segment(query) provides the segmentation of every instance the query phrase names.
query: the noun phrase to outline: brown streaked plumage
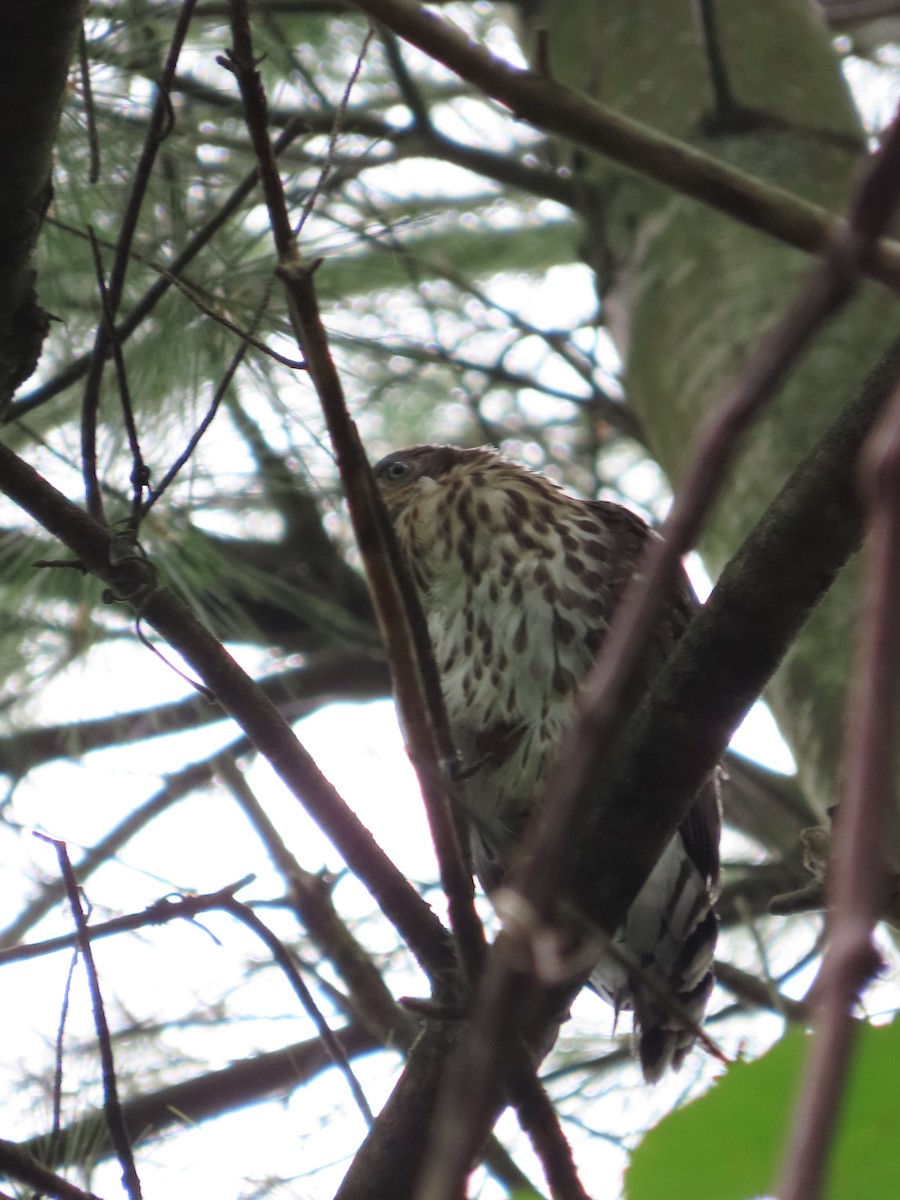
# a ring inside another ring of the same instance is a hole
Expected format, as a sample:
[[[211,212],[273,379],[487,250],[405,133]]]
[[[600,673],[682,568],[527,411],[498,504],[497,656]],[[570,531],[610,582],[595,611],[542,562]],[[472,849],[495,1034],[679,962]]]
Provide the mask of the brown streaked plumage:
[[[466,772],[475,868],[488,893],[501,882],[531,807],[540,798],[572,714],[578,687],[597,653],[612,614],[652,532],[640,518],[618,505],[571,498],[547,479],[498,456],[493,450],[425,445],[397,451],[378,463],[374,471],[426,615],[453,735]],[[617,1009],[632,1009],[644,1077],[656,1081],[670,1064],[677,1068],[691,1048],[712,987],[711,967],[717,929],[713,905],[718,878],[719,809],[715,781],[711,779],[636,899],[614,940],[627,961],[604,954],[591,975],[591,984]],[[685,576],[667,605],[643,659],[643,688],[686,626],[696,602]],[[673,996],[680,1012],[665,1000]]]

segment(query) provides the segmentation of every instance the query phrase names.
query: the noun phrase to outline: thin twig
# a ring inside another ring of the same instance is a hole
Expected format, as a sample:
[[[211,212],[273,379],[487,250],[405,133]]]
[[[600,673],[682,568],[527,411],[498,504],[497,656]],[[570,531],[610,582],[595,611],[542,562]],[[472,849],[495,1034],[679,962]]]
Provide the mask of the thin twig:
[[[258,184],[258,173],[254,168],[241,180],[217,211],[194,234],[172,262],[167,271],[160,271],[160,277],[146,292],[143,297],[116,327],[116,336],[121,345],[143,322],[173,285],[175,280],[212,240],[219,231],[236,212]],[[13,404],[3,420],[8,421],[18,419],[47,402],[86,375],[93,361],[93,353],[88,353],[74,359],[51,379]],[[274,147],[276,155],[280,153],[304,131],[300,121],[296,121],[281,133]]]
[[[121,406],[132,458],[131,482],[132,486],[132,498],[129,530],[136,534],[140,518],[141,503],[144,487],[149,484],[149,473],[142,455],[122,349],[115,331],[114,316],[106,283],[100,249],[93,227],[89,226],[87,232],[95,268],[95,274],[100,298],[102,319],[106,329],[106,335],[113,354]]]
[[[247,818],[284,881],[287,905],[293,909],[312,940],[330,962],[348,989],[354,1016],[384,1041],[408,1048],[419,1025],[395,1001],[370,955],[358,941],[336,911],[331,899],[331,884],[324,878],[303,869],[291,852],[237,765],[235,753],[228,751],[216,757],[216,772]]]
[[[217,386],[204,416],[173,464],[168,468],[158,486],[149,497],[143,507],[142,515],[145,516],[170,487],[195,452],[200,442],[215,418],[228,389],[237,371],[248,351],[248,342],[244,341],[235,351],[224,373]]]
[[[42,834],[35,834],[55,848],[76,926],[77,949],[84,962],[90,992],[101,1065],[104,1099],[104,1115],[122,1170],[122,1181],[130,1200],[141,1200],[142,1193],[129,1137],[122,1114],[118,1091],[111,1038],[89,936],[87,932],[87,919],[82,905],[80,889],[70,862],[65,843]]]
[[[248,927],[264,942],[288,980],[304,1010],[313,1022],[334,1064],[346,1079],[352,1095],[367,1125],[371,1126],[373,1117],[370,1107],[343,1048],[328,1024],[297,969],[290,952],[249,906],[242,903],[232,896],[223,901],[222,908],[234,916]]]
[[[317,200],[330,176],[335,157],[337,145],[348,106],[350,95],[360,75],[366,54],[373,38],[374,30],[371,24],[365,35],[353,69],[345,84],[341,100],[337,107],[329,137],[323,162],[314,185],[310,190],[294,228],[295,237],[300,235],[310,215]]]
[[[179,291],[197,310],[266,356],[291,369],[304,369],[304,364],[299,360],[280,354],[254,335],[248,330],[227,317],[202,296],[199,286],[180,276],[153,258],[132,248],[130,254],[131,260],[147,267]],[[102,248],[115,250],[115,243],[110,240],[98,237],[94,228],[84,230],[57,218],[47,217],[47,223],[76,238],[88,240]],[[124,339],[121,327],[116,331],[119,342]]]
[[[64,1040],[73,980],[78,961],[77,945],[70,961],[63,990],[63,998],[54,1051],[54,1072],[52,1094],[52,1112],[51,1143],[58,1138],[62,1123],[63,1084],[64,1078]]]
[[[266,1052],[252,1054],[221,1069],[210,1071],[154,1091],[140,1091],[123,1104],[128,1127],[142,1140],[159,1139],[169,1130],[183,1130],[186,1122],[194,1128],[207,1120],[243,1109],[248,1105],[287,1096],[333,1066],[320,1038],[316,1036]],[[33,1136],[15,1147],[21,1157],[32,1156],[50,1166],[72,1164],[80,1168],[85,1163],[85,1146],[90,1146],[92,1164],[115,1154],[96,1111],[89,1111],[63,1127],[55,1145],[50,1146],[44,1134]],[[349,1057],[377,1051],[380,1042],[359,1023],[341,1027],[335,1033]],[[0,1171],[6,1166],[0,1141]]]
[[[174,30],[168,54],[159,83],[143,149],[136,168],[118,239],[107,288],[108,316],[98,324],[89,366],[82,405],[81,426],[82,467],[88,512],[97,519],[103,519],[103,503],[97,469],[97,434],[101,379],[109,342],[107,325],[112,325],[120,304],[133,239],[159,145],[171,127],[171,114],[169,90],[188,29],[196,0],[185,0]]]
[[[78,42],[79,67],[85,115],[89,154],[89,167],[88,180],[90,184],[95,184],[99,181],[101,170],[99,140],[97,130],[97,122],[90,73],[90,64],[85,33],[82,25]]]
[[[402,51],[394,34],[383,26],[379,32],[387,61],[393,74],[402,98],[410,111],[414,131],[419,137],[428,138],[435,133],[427,102],[418,83],[413,77],[404,59]]]
[[[86,927],[82,934],[91,941],[180,919],[192,920],[202,912],[223,908],[225,900],[232,898],[236,892],[253,881],[254,875],[249,875],[213,893],[181,897],[176,900],[168,897],[155,902],[142,911]],[[80,933],[59,936],[39,942],[15,946],[0,951],[0,965],[39,958],[69,948],[78,948]]]
[[[136,835],[185,796],[209,783],[214,775],[215,754],[210,760],[196,762],[167,777],[161,788],[148,799],[131,810],[126,817],[89,848],[73,867],[77,881],[82,885],[94,872],[111,859]],[[12,923],[0,933],[0,964],[7,961],[30,957],[27,946],[20,945],[22,938],[66,896],[63,881],[51,881],[44,886],[38,896],[24,907]],[[246,754],[252,747],[244,736],[230,743],[221,753]]]

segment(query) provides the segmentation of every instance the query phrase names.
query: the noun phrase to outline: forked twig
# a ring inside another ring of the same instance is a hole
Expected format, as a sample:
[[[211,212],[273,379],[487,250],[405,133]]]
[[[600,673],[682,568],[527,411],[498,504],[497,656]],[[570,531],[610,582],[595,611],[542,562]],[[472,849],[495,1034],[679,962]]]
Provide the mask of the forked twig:
[[[249,906],[239,901],[233,895],[223,898],[221,907],[242,922],[262,940],[285,975],[305,1011],[313,1022],[326,1050],[337,1068],[345,1077],[354,1100],[368,1125],[372,1124],[373,1116],[365,1095],[353,1071],[343,1047],[325,1019],[298,970],[288,949]]]

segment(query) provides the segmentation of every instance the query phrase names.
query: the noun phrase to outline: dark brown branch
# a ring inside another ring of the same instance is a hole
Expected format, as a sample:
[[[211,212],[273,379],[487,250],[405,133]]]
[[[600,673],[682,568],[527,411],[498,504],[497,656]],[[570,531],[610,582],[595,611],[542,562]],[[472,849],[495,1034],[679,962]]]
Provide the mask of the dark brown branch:
[[[776,912],[810,911],[811,905],[805,904],[787,909],[773,907],[773,899],[789,894],[793,895],[806,886],[809,875],[796,860],[796,855],[788,862],[763,863],[751,867],[733,878],[727,875],[717,902],[717,909],[722,929],[744,925],[748,916],[763,917]],[[820,911],[823,905],[819,903],[814,907]]]
[[[563,1132],[551,1100],[526,1059],[520,1059],[515,1079],[511,1081],[514,1090],[517,1115],[523,1131],[529,1136],[546,1175],[554,1200],[590,1200],[578,1176],[570,1145]]]
[[[61,758],[77,758],[92,751],[141,741],[168,733],[179,732],[226,720],[228,716],[217,705],[197,696],[190,696],[182,700],[122,713],[59,725],[48,726],[0,736],[0,762],[5,773],[20,777],[38,765]],[[336,699],[364,701],[388,696],[390,692],[389,672],[385,663],[365,655],[338,655],[322,654],[305,665],[257,680],[262,693],[272,701],[289,721],[299,720]]]
[[[722,789],[723,810],[726,823],[746,834],[782,860],[796,854],[802,831],[820,823],[820,816],[808,801],[796,777],[781,774],[732,751],[725,756]],[[809,561],[806,556],[807,546],[804,542],[798,546],[797,567],[801,568]],[[853,546],[858,528],[858,523],[850,533],[849,545]],[[775,626],[776,614],[770,613],[770,628]],[[755,577],[747,582],[754,589],[759,582]],[[773,518],[770,512],[762,519],[770,524]],[[792,628],[795,618],[789,613],[789,623]],[[740,620],[736,611],[734,621]],[[805,468],[799,467],[798,474]]]
[[[715,974],[717,983],[729,991],[745,1005],[769,1010],[782,1016],[790,1022],[805,1023],[809,1017],[809,1008],[806,1003],[786,997],[775,988],[751,973],[744,971],[730,963],[717,960],[715,966]]]
[[[52,1197],[56,1200],[99,1200],[94,1194],[86,1192],[54,1174],[19,1146],[5,1140],[0,1140],[0,1174],[27,1185],[38,1194]]]
[[[84,7],[82,0],[39,0],[23,5],[14,0],[1,0],[0,5],[0,108],[5,115],[0,125],[0,161],[3,165],[3,216],[0,225],[0,419],[14,391],[34,371],[48,327],[48,318],[35,300],[33,253],[51,195],[51,156],[66,91],[67,73],[76,51]]]
[[[838,28],[850,27],[883,17],[900,15],[900,4],[895,0],[818,0],[829,23]]]
[[[363,135],[379,145],[393,145],[395,158],[426,157],[451,162],[482,176],[537,197],[550,199],[573,208],[584,198],[584,190],[557,172],[524,162],[519,155],[499,153],[459,142],[429,126],[426,130],[417,121],[401,129],[368,108],[347,108],[342,127],[345,131]],[[329,133],[333,127],[335,111],[327,106],[318,109],[286,110],[272,105],[269,110],[269,125],[284,129],[299,120],[305,133]],[[179,76],[172,88],[218,109],[231,110],[240,108],[232,98],[189,76]],[[353,176],[369,166],[383,165],[388,154],[370,158],[355,155],[346,163]],[[220,136],[216,142],[226,147],[246,151],[246,143]],[[429,94],[439,101],[450,98],[447,90],[429,85]],[[304,163],[321,161],[300,150],[285,156],[290,161],[301,156]],[[452,95],[460,94],[461,84],[453,87]],[[337,178],[347,178],[341,171]]]
[[[288,885],[290,900],[312,938],[348,985],[354,1011],[354,1023],[332,1034],[346,1059],[383,1046],[399,1049],[411,1046],[418,1023],[393,1001],[377,969],[332,908],[327,880],[301,870],[262,811],[254,811],[252,793],[244,789],[243,804]],[[125,1121],[133,1141],[159,1135],[167,1128],[182,1124],[185,1115],[191,1124],[297,1088],[329,1065],[331,1059],[318,1038],[236,1064],[232,1067],[123,1102]],[[227,909],[227,901],[253,878],[248,877],[214,893],[156,901],[145,910],[87,927],[91,941],[177,920],[193,920],[204,912]],[[86,1144],[98,1161],[114,1152],[101,1113],[78,1120],[50,1140],[43,1134],[18,1148],[51,1166],[83,1161]],[[0,952],[0,965],[39,957],[75,947],[78,935],[70,934]],[[493,1174],[511,1188],[526,1189],[529,1181],[493,1138],[485,1152],[485,1162]],[[231,758],[223,753],[218,770],[226,775]]]
[[[609,823],[613,809],[621,816],[605,827],[619,862],[638,827],[619,808],[627,795],[655,796],[659,819],[689,803],[699,780],[715,765],[732,734],[818,602],[859,544],[863,524],[854,464],[861,447],[900,376],[900,344],[898,340],[865,383],[858,396],[802,462],[723,573],[706,605],[698,614],[631,720],[606,770],[602,793],[606,798],[596,819]],[[595,895],[593,903],[621,912],[627,898]],[[640,828],[651,819],[649,812],[641,814]]]

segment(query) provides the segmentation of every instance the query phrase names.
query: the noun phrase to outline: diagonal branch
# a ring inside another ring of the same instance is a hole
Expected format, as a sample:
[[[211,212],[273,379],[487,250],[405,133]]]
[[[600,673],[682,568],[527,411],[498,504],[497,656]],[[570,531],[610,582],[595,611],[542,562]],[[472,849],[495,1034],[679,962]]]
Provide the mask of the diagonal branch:
[[[274,704],[263,694],[250,677],[198,620],[190,608],[167,588],[157,586],[151,563],[137,554],[111,560],[112,536],[4,445],[0,444],[0,489],[52,534],[59,538],[84,567],[107,584],[112,597],[125,601],[174,648],[214,695],[224,711],[235,719],[258,751],[266,757],[291,792],[329,836],[352,870],[362,879],[428,973],[439,976],[453,968],[453,957],[443,926],[318,769]]]
[[[168,1130],[182,1127],[186,1123],[196,1125],[208,1119],[287,1094],[332,1066],[332,1061],[320,1040],[316,1037],[244,1059],[223,1068],[123,1101],[123,1115],[129,1134],[136,1142],[160,1136]],[[12,1148],[26,1162],[37,1160],[49,1167],[84,1162],[85,1147],[89,1147],[94,1162],[109,1157],[114,1150],[96,1112],[62,1128],[51,1143],[45,1134],[31,1138]],[[380,1048],[380,1041],[361,1025],[354,1023],[336,1031],[334,1035],[348,1059]],[[0,1142],[0,1170],[8,1169]]]
[[[704,152],[621,115],[546,76],[508,64],[465,35],[461,30],[432,12],[403,0],[353,0],[356,7],[453,71],[482,92],[505,105],[516,118],[595,151],[741,222],[806,252],[816,254],[844,227],[840,217],[787,191],[746,174]],[[885,237],[873,245],[861,265],[864,272],[894,288],[900,283],[900,243]]]

